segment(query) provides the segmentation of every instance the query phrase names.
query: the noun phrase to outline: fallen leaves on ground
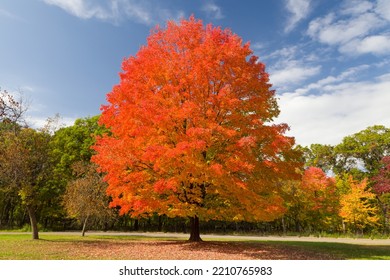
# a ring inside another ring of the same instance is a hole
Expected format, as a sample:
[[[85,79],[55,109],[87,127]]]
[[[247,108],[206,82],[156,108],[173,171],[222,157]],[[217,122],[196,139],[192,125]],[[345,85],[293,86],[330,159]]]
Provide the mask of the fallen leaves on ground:
[[[195,242],[177,241],[94,241],[90,242],[69,243],[68,246],[61,244],[56,245],[50,250],[62,250],[60,247],[65,247],[63,252],[66,259],[90,259],[153,260],[254,260],[258,259],[277,260],[294,260],[317,259],[335,259],[335,257],[325,254],[291,246],[246,242],[210,242],[212,241],[193,243]],[[50,255],[43,256],[43,259],[50,258]],[[42,253],[47,255],[47,251]]]

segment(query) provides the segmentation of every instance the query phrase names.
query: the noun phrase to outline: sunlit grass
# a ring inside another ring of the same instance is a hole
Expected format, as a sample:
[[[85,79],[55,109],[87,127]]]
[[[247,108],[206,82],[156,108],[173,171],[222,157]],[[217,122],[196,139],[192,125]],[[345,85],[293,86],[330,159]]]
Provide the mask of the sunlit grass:
[[[22,233],[4,233],[0,235],[0,259],[5,260],[29,260],[90,259],[121,259],[126,258],[126,253],[124,247],[143,242],[147,244],[152,244],[156,247],[161,246],[158,242],[164,242],[183,243],[186,239],[180,238],[152,237],[136,236],[93,235],[82,237],[78,235],[71,234],[67,235],[65,234],[57,235],[41,233],[39,240],[32,240],[30,234]],[[294,253],[298,251],[304,254],[313,255],[318,253],[329,256],[330,259],[350,259],[373,260],[390,260],[390,246],[378,245],[363,245],[339,243],[323,242],[283,241],[253,241],[235,240],[212,238],[214,239],[206,239],[203,246],[207,252],[207,241],[212,242],[213,247],[217,242],[231,244],[235,246],[243,245],[247,248],[257,248],[265,244],[269,248],[291,252],[291,259],[294,259]]]
[[[272,244],[285,246],[289,246],[301,249],[323,253],[335,256],[339,259],[345,259],[368,260],[390,260],[390,246],[378,245],[367,245],[349,244],[343,243],[321,242],[312,242],[290,241],[266,241],[267,244]]]

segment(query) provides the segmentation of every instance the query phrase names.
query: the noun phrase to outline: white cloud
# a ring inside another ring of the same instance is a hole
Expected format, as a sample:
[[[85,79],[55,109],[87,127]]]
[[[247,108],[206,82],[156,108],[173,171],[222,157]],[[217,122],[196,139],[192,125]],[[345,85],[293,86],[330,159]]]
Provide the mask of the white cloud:
[[[291,15],[288,20],[287,24],[285,28],[285,32],[289,32],[294,29],[297,24],[303,19],[307,16],[310,11],[310,0],[286,0],[286,7],[289,12]]]
[[[69,13],[75,16],[83,19],[87,19],[95,17],[101,19],[107,19],[110,15],[107,11],[103,9],[99,6],[90,5],[89,1],[81,0],[44,0],[44,2],[50,5],[58,6]]]
[[[213,18],[216,19],[220,19],[224,18],[221,7],[217,6],[216,4],[212,2],[208,2],[202,6],[202,10],[206,12],[208,16]]]
[[[376,12],[382,16],[385,19],[389,21],[390,21],[390,1],[388,0],[378,0],[377,3]]]
[[[185,12],[183,11],[176,11],[174,12],[170,10],[166,9],[160,9],[158,12],[158,18],[160,18],[166,20],[173,20],[177,22],[181,20],[186,17]]]
[[[124,12],[124,17],[134,19],[134,20],[147,25],[150,25],[154,23],[154,19],[153,16],[150,11],[145,6],[135,3],[130,2],[132,1],[122,1],[118,2],[114,1],[116,6],[117,4],[118,6],[118,14],[120,14],[120,12],[121,8]],[[123,4],[118,4],[121,3]]]
[[[390,73],[386,74],[385,74],[378,77],[377,80],[383,82],[390,81]]]
[[[343,44],[352,40],[353,39],[362,37],[366,35],[371,31],[381,26],[383,22],[373,13],[365,13],[357,17],[346,20],[337,20],[334,14],[330,14],[323,18],[316,19],[310,23],[308,31],[309,36],[313,38],[317,39],[321,42],[331,45],[336,45]]]
[[[157,23],[161,20],[176,19],[184,14],[181,10],[175,13],[166,9],[161,9],[157,6],[153,6],[148,2],[136,0],[110,0],[106,1],[82,0],[42,0],[47,4],[56,6],[77,17],[84,19],[96,18],[100,20],[116,23],[128,19],[147,25],[152,25]]]
[[[309,52],[303,52],[302,49],[305,48],[301,45],[296,45],[294,46],[287,46],[281,49],[276,50],[268,55],[266,55],[261,59],[272,61],[272,65],[267,72],[270,74],[270,81],[277,90],[285,90],[292,86],[294,86],[320,73],[322,67],[317,64],[317,59],[312,60],[314,55]]]
[[[277,122],[285,122],[290,125],[291,129],[290,134],[296,138],[297,144],[308,145],[315,143],[328,144],[337,144],[341,142],[342,138],[357,132],[369,126],[378,124],[390,126],[390,116],[388,113],[388,104],[390,104],[390,97],[389,90],[390,86],[389,73],[378,77],[375,81],[347,82],[341,77],[329,77],[318,82],[321,87],[317,87],[317,95],[309,95],[301,94],[308,92],[304,90],[285,93],[279,96],[279,104],[281,112]],[[354,69],[349,73],[342,73],[343,76],[353,75]]]
[[[389,35],[383,33],[389,25],[390,17],[390,1],[386,0],[380,0],[376,3],[368,1],[354,0],[350,1],[344,1],[340,11],[337,13],[330,13],[326,16],[315,19],[310,22],[307,33],[310,37],[320,42],[328,45],[337,47],[341,53],[352,55],[359,55],[369,53],[380,55],[389,53]]]
[[[360,14],[367,12],[373,9],[374,7],[374,3],[369,1],[357,0],[349,0],[345,2],[344,1],[343,10],[340,12],[343,14],[351,15]]]
[[[35,129],[43,129],[48,122],[48,119],[49,118],[30,114],[26,116],[26,120],[28,125]],[[57,124],[55,124],[57,130],[58,129],[64,127],[72,126],[77,118],[67,117],[60,117]]]
[[[266,58],[276,58],[280,60],[292,60],[294,59],[296,55],[298,50],[298,46],[289,46],[281,49],[277,50],[266,56]]]
[[[326,90],[336,84],[340,83],[344,83],[351,82],[355,81],[361,72],[369,69],[371,66],[364,64],[363,65],[352,67],[343,72],[337,76],[328,76],[308,85],[297,89],[292,93],[287,94],[298,96],[303,95],[307,95],[312,93],[314,94],[318,92],[318,90]]]
[[[260,42],[256,42],[251,44],[251,49],[255,51],[258,51],[263,49],[264,47],[265,49],[266,44]]]
[[[361,40],[353,40],[344,45],[340,47],[340,51],[344,53],[363,54],[367,53],[371,53],[379,55],[390,54],[390,35],[375,35],[371,36],[367,36]]]
[[[313,76],[318,74],[322,68],[319,66],[311,66],[295,65],[291,65],[285,68],[279,69],[274,71],[270,70],[270,81],[275,87],[280,88],[290,85],[296,84],[301,82]]]

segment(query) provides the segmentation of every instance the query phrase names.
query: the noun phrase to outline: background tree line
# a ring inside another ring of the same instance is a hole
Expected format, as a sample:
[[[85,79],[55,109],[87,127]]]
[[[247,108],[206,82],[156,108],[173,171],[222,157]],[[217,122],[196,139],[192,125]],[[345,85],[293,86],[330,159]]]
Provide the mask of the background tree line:
[[[48,119],[47,125],[40,129],[34,129],[26,125],[24,114],[28,109],[22,99],[17,100],[5,91],[1,91],[0,108],[0,229],[9,229],[32,228],[33,238],[38,238],[38,230],[82,230],[83,234],[87,228],[103,230],[126,230],[171,231],[183,232],[188,231],[189,223],[187,219],[170,217],[155,214],[150,217],[137,219],[118,215],[119,209],[110,209],[108,205],[110,200],[105,191],[107,187],[95,165],[90,162],[93,152],[90,146],[94,145],[96,136],[110,132],[98,125],[99,115],[76,120],[73,126],[56,128],[55,119]],[[271,222],[243,222],[209,221],[202,224],[202,231],[207,232],[242,232],[263,234],[296,232],[301,233],[351,233],[356,234],[371,233],[388,234],[390,227],[390,129],[377,124],[350,136],[345,137],[340,144],[333,146],[329,145],[313,144],[308,147],[296,146],[305,169],[300,170],[300,180],[278,182],[285,201],[285,214],[280,218]]]

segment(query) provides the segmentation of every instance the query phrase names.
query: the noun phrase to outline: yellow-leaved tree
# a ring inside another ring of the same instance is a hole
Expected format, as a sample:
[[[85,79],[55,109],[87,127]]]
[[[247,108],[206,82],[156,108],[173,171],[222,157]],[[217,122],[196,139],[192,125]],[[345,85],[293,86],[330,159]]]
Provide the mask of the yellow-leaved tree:
[[[339,214],[342,218],[344,223],[357,233],[362,231],[368,226],[376,226],[379,219],[378,216],[378,210],[375,199],[375,194],[367,189],[367,180],[365,179],[360,182],[354,180],[352,176],[349,176],[344,183],[344,188],[346,185],[347,189],[346,192],[340,196],[340,202],[341,206]]]

